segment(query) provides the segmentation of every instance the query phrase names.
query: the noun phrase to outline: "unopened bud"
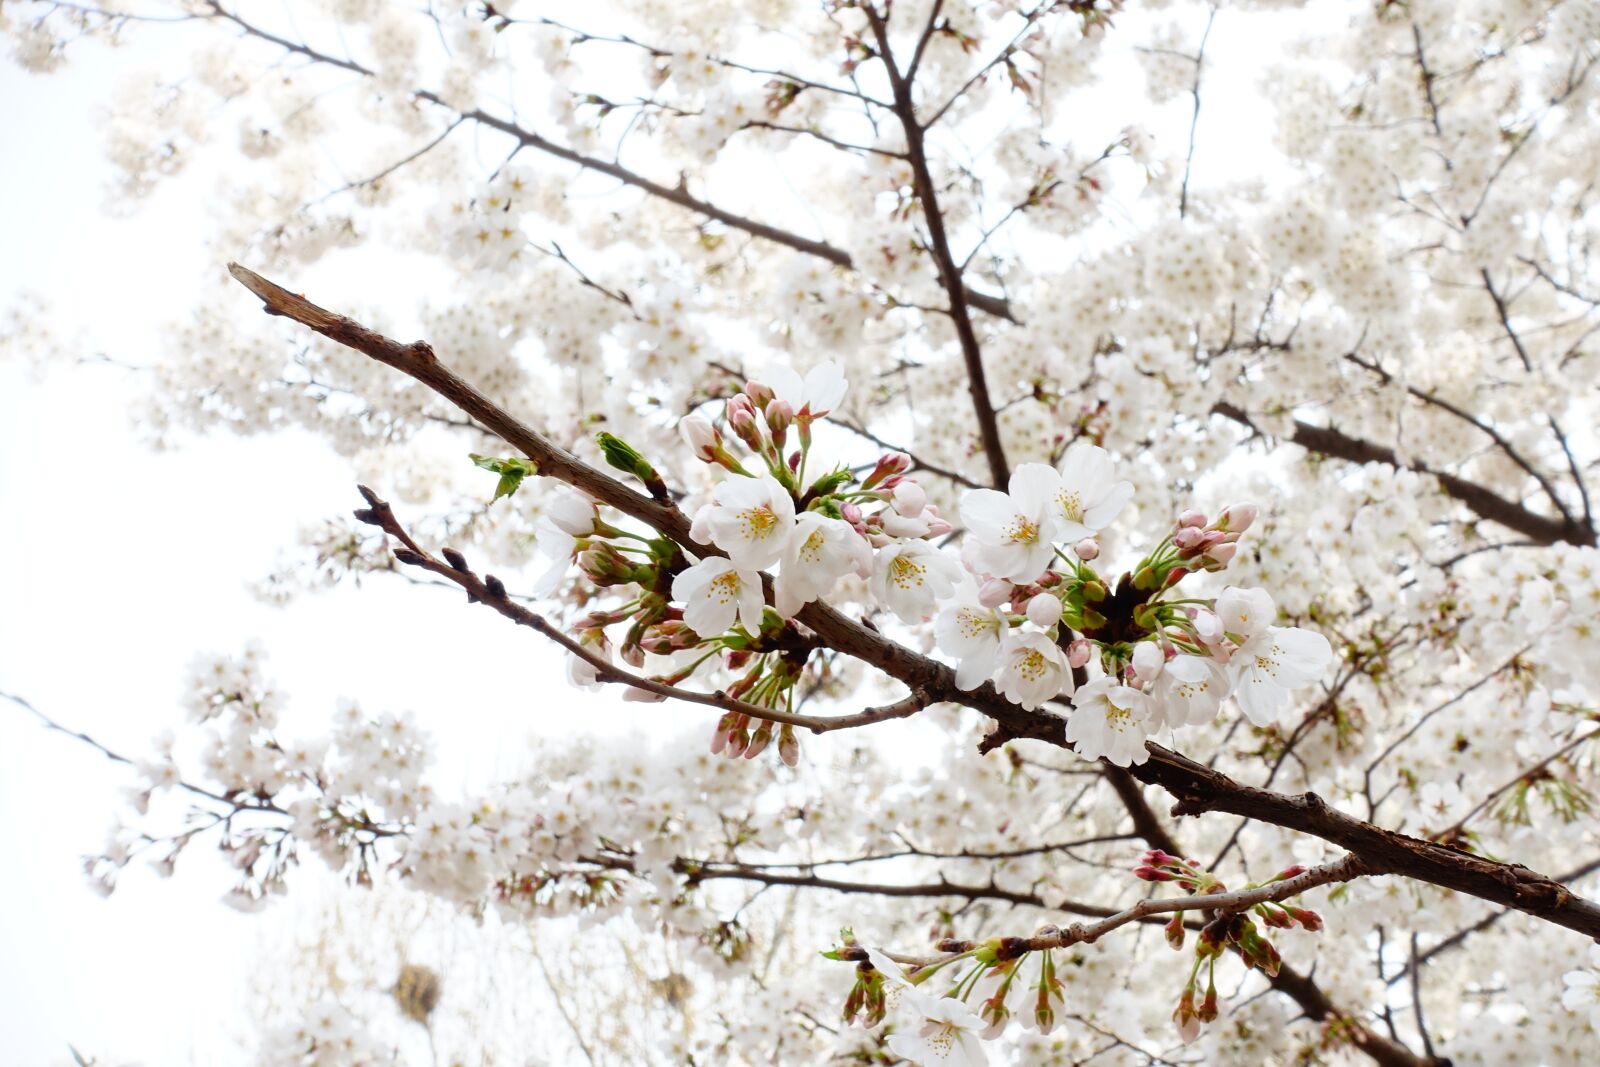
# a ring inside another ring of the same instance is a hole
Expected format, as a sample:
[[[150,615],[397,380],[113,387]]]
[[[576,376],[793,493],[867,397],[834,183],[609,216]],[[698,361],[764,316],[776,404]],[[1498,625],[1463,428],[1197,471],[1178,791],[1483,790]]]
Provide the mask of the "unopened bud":
[[[720,433],[708,420],[697,414],[691,414],[680,420],[678,427],[680,435],[697,458],[704,462],[714,462],[721,443]]]
[[[1176,950],[1182,950],[1185,941],[1186,933],[1182,913],[1174,913],[1172,918],[1164,927],[1165,938],[1170,947]]]
[[[1236,543],[1227,542],[1213,545],[1206,550],[1205,556],[1217,565],[1219,569],[1226,566],[1234,557],[1238,547]]]
[[[594,541],[579,554],[577,560],[580,569],[590,581],[599,586],[624,584],[633,580],[634,567],[630,561],[608,543],[601,541]]]
[[[1177,525],[1180,529],[1188,527],[1204,527],[1206,523],[1206,516],[1200,511],[1193,509],[1188,509],[1181,513],[1177,521]]]
[[[781,447],[794,420],[794,412],[788,402],[775,398],[765,406],[764,412],[767,425],[774,441]]]
[[[900,475],[909,470],[912,464],[910,457],[905,453],[896,451],[883,454],[863,483],[863,489],[872,489],[886,479]]]
[[[978,592],[978,600],[981,605],[988,608],[997,608],[1011,600],[1015,588],[1008,580],[997,578],[990,578],[981,585]]]
[[[762,442],[756,416],[756,410],[748,395],[741,393],[729,399],[725,409],[728,424],[738,438],[751,449],[758,452],[762,451]]]
[[[747,383],[745,392],[751,402],[759,409],[765,410],[776,395],[772,388],[762,383],[753,380]]]
[[[1028,601],[1026,612],[1029,621],[1042,629],[1047,629],[1058,622],[1062,614],[1062,604],[1059,598],[1049,593],[1039,593]]]
[[[1219,516],[1217,522],[1217,529],[1237,534],[1248,530],[1260,513],[1256,504],[1245,503],[1227,506]]]
[[[1089,661],[1092,655],[1092,644],[1088,640],[1080,638],[1072,642],[1068,650],[1068,660],[1069,666],[1075,669],[1084,667]]]
[[[1205,537],[1202,530],[1193,526],[1181,526],[1174,534],[1172,539],[1174,546],[1183,552],[1191,552],[1199,546]]]
[[[1081,561],[1091,561],[1097,558],[1100,552],[1099,542],[1093,538],[1085,538],[1074,544],[1074,552]]]
[[[778,748],[779,758],[786,766],[793,767],[797,765],[799,756],[799,745],[792,726],[786,723],[780,730]]]
[[[747,759],[753,759],[766,749],[774,737],[771,724],[764,721],[752,738],[751,742],[742,755]]]
[[[653,466],[646,461],[638,451],[613,434],[602,432],[596,435],[596,440],[607,462],[612,466],[639,479],[654,498],[659,500],[668,499],[670,495],[663,480]]]

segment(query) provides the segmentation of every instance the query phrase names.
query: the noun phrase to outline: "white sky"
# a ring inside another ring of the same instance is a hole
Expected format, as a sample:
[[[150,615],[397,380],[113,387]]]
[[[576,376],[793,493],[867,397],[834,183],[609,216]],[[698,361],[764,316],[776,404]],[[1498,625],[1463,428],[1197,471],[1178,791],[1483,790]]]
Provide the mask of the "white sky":
[[[435,784],[445,793],[514,773],[523,766],[528,737],[619,705],[554,684],[560,662],[549,648],[453,595],[386,580],[298,601],[286,612],[256,602],[245,583],[266,573],[300,526],[357,505],[347,465],[308,437],[210,438],[159,455],[143,446],[125,410],[131,372],[104,364],[58,367],[38,381],[17,361],[0,363],[0,690],[22,694],[43,711],[129,755],[144,754],[156,732],[184,725],[177,703],[186,666],[196,650],[237,651],[250,636],[264,639],[274,675],[291,695],[290,730],[316,731],[339,696],[357,696],[372,710],[414,710],[442,744]],[[267,937],[287,929],[288,916],[240,916],[218,902],[231,881],[208,844],[194,847],[170,882],[137,862],[108,901],[89,890],[78,859],[101,849],[130,775],[72,739],[43,731],[24,712],[0,703],[0,1044],[5,1064],[65,1062],[67,1041],[109,1060],[168,1064],[237,1062],[245,1038],[245,982]],[[104,214],[100,141],[92,116],[123,71],[183,42],[183,35],[152,33],[116,53],[92,47],[62,73],[45,80],[0,65],[0,307],[26,292],[49,294],[59,320],[80,322],[98,351],[136,365],[152,359],[158,326],[191,308],[201,279],[227,258],[206,249],[194,181],[165,187],[130,220]],[[1252,85],[1261,59],[1224,15],[1210,43],[1219,84],[1202,119],[1197,185],[1260,162],[1236,146],[1262,136]],[[659,715],[678,728],[707,724],[693,710],[633,705],[621,716]],[[521,663],[522,684],[489,663]]]

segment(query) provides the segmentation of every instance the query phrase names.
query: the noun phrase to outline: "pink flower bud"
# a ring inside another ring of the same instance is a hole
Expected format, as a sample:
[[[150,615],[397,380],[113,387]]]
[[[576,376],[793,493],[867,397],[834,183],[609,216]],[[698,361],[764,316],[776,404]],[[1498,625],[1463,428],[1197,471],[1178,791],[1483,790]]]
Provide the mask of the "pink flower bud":
[[[1194,509],[1189,509],[1181,513],[1177,521],[1178,527],[1204,527],[1206,523],[1206,516],[1201,512]]]
[[[1199,528],[1186,525],[1179,528],[1174,534],[1172,539],[1174,546],[1181,551],[1188,552],[1193,550],[1201,544],[1205,536]]]
[[[762,383],[753,380],[748,382],[745,391],[751,401],[757,408],[765,410],[776,395],[772,388]]]
[[[841,506],[841,513],[844,520],[854,526],[860,526],[863,517],[859,506],[853,502],[847,502]]]
[[[1259,508],[1254,504],[1247,503],[1227,506],[1216,521],[1219,529],[1235,533],[1241,533],[1249,529],[1259,514]]]
[[[1085,538],[1074,545],[1074,551],[1078,558],[1084,561],[1092,561],[1099,555],[1100,547],[1097,541],[1092,538]]]
[[[931,506],[925,509],[925,513],[935,516],[928,520],[928,528],[924,537],[933,538],[943,536],[953,531],[953,525],[947,520],[937,516],[937,511]]]
[[[764,723],[757,731],[743,754],[745,759],[753,759],[766,749],[772,740],[773,732],[769,723]]]
[[[1014,587],[1009,581],[997,578],[990,578],[983,583],[978,592],[978,601],[983,607],[996,608],[1010,601]]]
[[[662,694],[632,686],[624,688],[622,699],[629,702],[652,703],[664,701],[666,697]]]
[[[760,451],[762,447],[761,437],[757,423],[755,406],[747,395],[740,393],[729,399],[725,409],[728,423],[740,440],[753,450]]]
[[[708,420],[697,414],[691,414],[680,420],[678,428],[681,436],[697,458],[705,462],[713,462],[720,440],[720,434]]]
[[[1068,651],[1068,664],[1073,668],[1081,668],[1087,664],[1092,654],[1092,644],[1087,640],[1081,638],[1072,642]]]
[[[1222,566],[1227,565],[1235,556],[1237,549],[1237,544],[1232,542],[1227,542],[1214,545],[1207,549],[1205,555],[1214,562]]]
[[[889,452],[882,455],[872,471],[863,483],[863,488],[872,489],[884,480],[904,473],[912,467],[910,457],[904,452]]]
[[[786,436],[789,428],[794,420],[794,412],[788,402],[778,399],[774,399],[765,406],[764,411],[766,422],[773,439],[781,444]]]
[[[1028,601],[1026,614],[1030,622],[1042,629],[1047,629],[1058,622],[1062,614],[1062,604],[1059,598],[1049,593],[1039,593]]]
[[[799,744],[791,725],[785,724],[780,731],[778,751],[780,760],[787,766],[792,767],[797,766],[799,754]]]

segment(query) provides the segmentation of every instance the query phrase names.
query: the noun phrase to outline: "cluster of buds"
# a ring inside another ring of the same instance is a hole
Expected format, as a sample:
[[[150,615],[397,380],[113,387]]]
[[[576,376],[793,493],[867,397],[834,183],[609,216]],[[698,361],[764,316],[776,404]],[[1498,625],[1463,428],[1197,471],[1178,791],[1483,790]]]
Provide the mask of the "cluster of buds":
[[[1241,535],[1251,527],[1260,512],[1257,505],[1245,503],[1227,506],[1214,521],[1208,522],[1206,514],[1192,508],[1181,513],[1172,531],[1159,547],[1134,569],[1134,587],[1145,591],[1170,588],[1192,572],[1216,572],[1225,569],[1235,556]]]
[[[1283,929],[1298,925],[1309,931],[1322,930],[1322,919],[1316,912],[1280,902],[1259,902],[1243,910],[1216,912],[1202,927],[1196,939],[1193,964],[1172,1018],[1185,1042],[1192,1042],[1199,1034],[1201,1025],[1214,1021],[1219,1013],[1214,978],[1215,964],[1225,951],[1234,950],[1249,968],[1260,970],[1269,977],[1276,977],[1282,965],[1279,953],[1249,916],[1254,913],[1265,927]],[[1213,896],[1227,892],[1225,885],[1195,860],[1179,858],[1157,848],[1143,853],[1132,873],[1144,881],[1175,883],[1194,896]],[[1186,930],[1182,912],[1176,912],[1165,928],[1166,941],[1175,951],[1184,948]],[[1304,868],[1295,864],[1259,885],[1267,885],[1303,874]],[[1197,980],[1202,965],[1207,968],[1207,986],[1201,994]]]

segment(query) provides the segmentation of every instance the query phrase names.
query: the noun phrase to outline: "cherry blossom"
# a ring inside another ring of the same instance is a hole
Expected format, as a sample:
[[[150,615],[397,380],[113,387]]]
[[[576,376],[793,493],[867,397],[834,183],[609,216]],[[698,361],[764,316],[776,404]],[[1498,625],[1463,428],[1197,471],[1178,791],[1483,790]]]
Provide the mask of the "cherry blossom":
[[[1054,641],[1041,632],[1011,632],[1003,636],[998,656],[998,668],[995,675],[995,687],[1008,699],[1030,710],[1063,693],[1071,694],[1073,686],[1072,675],[1064,655]]]
[[[807,603],[827,595],[842,576],[851,572],[866,579],[872,572],[871,548],[846,522],[806,510],[799,515],[781,555],[781,569],[774,586],[774,604],[780,615],[790,617]]]
[[[940,650],[957,660],[956,683],[962,690],[972,690],[992,678],[998,664],[1003,636],[1008,632],[1005,617],[995,609],[974,601],[957,598],[943,606],[935,621],[935,632]]]
[[[1261,630],[1232,654],[1228,666],[1233,696],[1248,718],[1257,726],[1267,726],[1274,722],[1288,705],[1290,691],[1320,680],[1332,658],[1332,649],[1326,637],[1311,630],[1270,626]]]
[[[761,581],[756,572],[739,568],[731,559],[713,557],[701,561],[683,571],[672,582],[673,597],[684,602],[684,620],[697,634],[710,635],[722,633],[733,626],[736,618],[748,634],[760,633],[764,607]]]
[[[847,391],[848,383],[838,363],[830,360],[817,364],[803,378],[789,366],[779,364],[769,371],[766,378],[777,398],[787,404],[795,417],[803,422],[823,418],[839,406]]]
[[[1151,730],[1153,710],[1148,696],[1107,676],[1101,676],[1078,688],[1072,699],[1073,709],[1068,717],[1065,730],[1066,739],[1075,746],[1080,756],[1091,760],[1103,758],[1116,765],[1124,767],[1145,762],[1148,757],[1144,742]]]
[[[1224,668],[1211,657],[1180,654],[1165,661],[1146,687],[1160,719],[1171,727],[1204,725],[1216,717],[1229,688]]]
[[[1019,466],[1011,477],[1008,494],[986,489],[971,490],[962,497],[961,516],[975,545],[972,551],[973,564],[984,573],[1015,581],[1029,582],[1038,578],[1055,554],[1049,517],[1061,490],[1061,480],[1053,469],[1043,464],[1030,463]]]
[[[1049,533],[1057,540],[1077,542],[1094,535],[1114,521],[1132,497],[1133,489],[1131,482],[1116,479],[1113,459],[1105,449],[1084,441],[1077,441],[1068,449],[1062,461],[1057,483],[1051,487],[1048,500]]]
[[[871,581],[871,590],[876,600],[905,622],[920,622],[934,613],[937,601],[950,597],[960,572],[959,562],[924,541],[898,541],[882,548],[876,553]]]
[[[695,530],[702,531],[740,567],[750,570],[760,570],[777,564],[794,530],[795,518],[794,502],[788,491],[769,475],[752,478],[728,478],[717,485],[711,503],[704,506],[695,516]]]
[[[984,1067],[989,1061],[979,1034],[984,1028],[983,1020],[961,1001],[948,997],[931,997],[910,989],[902,999],[907,1011],[921,1018],[920,1029],[915,1033],[896,1032],[889,1037],[888,1046],[897,1055],[913,1063],[924,1065],[951,1065],[955,1067]]]

